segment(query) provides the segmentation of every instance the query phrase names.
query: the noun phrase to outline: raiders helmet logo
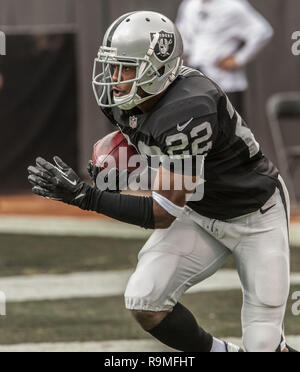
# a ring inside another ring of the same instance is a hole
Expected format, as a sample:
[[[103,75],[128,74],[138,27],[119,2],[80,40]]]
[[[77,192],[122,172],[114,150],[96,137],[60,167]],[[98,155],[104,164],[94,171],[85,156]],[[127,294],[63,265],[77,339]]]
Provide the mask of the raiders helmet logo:
[[[159,34],[160,36],[158,41],[155,47],[154,52],[157,58],[161,61],[166,61],[172,54],[174,50],[175,44],[175,37],[174,33],[170,33],[163,31],[162,30]],[[154,37],[157,33],[151,33],[151,41],[153,41]]]

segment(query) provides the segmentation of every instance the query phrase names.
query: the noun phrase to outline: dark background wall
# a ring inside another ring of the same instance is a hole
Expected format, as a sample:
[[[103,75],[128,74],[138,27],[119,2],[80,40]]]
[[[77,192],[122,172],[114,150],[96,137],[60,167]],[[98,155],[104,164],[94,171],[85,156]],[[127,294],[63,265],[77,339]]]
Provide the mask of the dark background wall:
[[[7,40],[7,53],[0,67],[0,73],[3,77],[0,92],[0,121],[1,125],[0,144],[1,153],[0,168],[0,192],[5,193],[13,193],[28,189],[27,168],[37,156],[41,156],[50,160],[56,152],[74,167],[78,165],[77,160],[74,156],[77,152],[77,131],[76,84],[75,43],[73,34],[43,36],[35,37],[31,35],[8,35]]]
[[[275,34],[271,43],[251,65],[249,65],[248,71],[250,83],[250,88],[248,93],[247,108],[249,125],[253,128],[257,136],[264,144],[265,152],[275,161],[274,151],[269,129],[267,123],[265,113],[265,107],[266,101],[272,94],[283,91],[300,91],[300,58],[293,55],[291,51],[293,42],[292,37],[293,32],[300,29],[300,2],[296,0],[252,0],[251,2],[271,23],[275,30]],[[300,128],[299,130],[299,143],[300,141]]]
[[[77,75],[77,87],[78,95],[77,108],[79,116],[78,121],[77,151],[72,156],[78,160],[78,167],[83,172],[91,155],[92,144],[98,139],[113,129],[103,117],[94,99],[91,87],[91,81],[93,62],[105,31],[111,22],[121,14],[134,10],[148,9],[164,13],[172,19],[175,19],[181,0],[172,0],[166,1],[154,0],[33,0],[0,0],[0,29],[8,33],[57,32],[72,32],[76,35]],[[250,87],[247,97],[247,118],[250,126],[263,146],[265,153],[276,162],[273,146],[265,114],[265,106],[267,98],[276,92],[300,90],[300,71],[299,67],[300,57],[293,56],[291,52],[292,43],[291,36],[293,32],[300,29],[300,0],[251,0],[250,2],[270,21],[275,31],[275,36],[272,42],[254,62],[248,68]]]

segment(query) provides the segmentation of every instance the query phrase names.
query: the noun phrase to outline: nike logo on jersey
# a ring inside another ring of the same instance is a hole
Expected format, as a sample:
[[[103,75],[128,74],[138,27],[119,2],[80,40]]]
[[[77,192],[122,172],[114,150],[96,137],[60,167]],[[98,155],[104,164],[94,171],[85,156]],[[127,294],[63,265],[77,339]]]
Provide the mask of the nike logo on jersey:
[[[274,205],[264,210],[261,208],[260,211],[262,214],[265,214],[270,210],[276,206],[276,204],[274,204]]]
[[[177,126],[177,130],[180,132],[184,130],[194,119],[193,117],[192,119],[191,119],[187,122],[181,125],[179,123]]]

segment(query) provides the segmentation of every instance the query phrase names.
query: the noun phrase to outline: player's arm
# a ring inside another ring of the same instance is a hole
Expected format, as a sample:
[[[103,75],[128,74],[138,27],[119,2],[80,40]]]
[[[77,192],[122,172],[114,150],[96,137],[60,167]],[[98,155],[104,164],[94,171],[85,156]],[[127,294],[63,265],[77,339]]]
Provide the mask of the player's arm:
[[[58,157],[54,158],[56,164],[54,165],[41,158],[37,159],[36,166],[32,166],[28,168],[29,174],[29,181],[34,186],[32,190],[34,194],[50,199],[63,202],[70,205],[76,206],[84,210],[88,210],[103,214],[117,220],[149,229],[160,228],[166,228],[170,226],[184,205],[186,193],[185,191],[167,191],[157,190],[156,194],[162,197],[172,205],[171,209],[162,207],[163,204],[154,200],[156,198],[116,194],[90,187],[79,178],[73,170],[64,163]]]
[[[185,163],[181,173],[175,165],[173,176],[170,170],[168,176],[174,181],[179,179],[185,180],[180,188],[176,187],[175,182],[171,183],[169,187],[165,188],[159,176],[157,191],[153,193],[153,197],[144,197],[118,194],[114,194],[91,187],[82,181],[70,167],[62,162],[59,158],[54,157],[56,165],[52,164],[41,158],[37,159],[36,165],[28,168],[30,182],[33,186],[32,191],[37,195],[76,206],[84,210],[94,211],[117,220],[149,229],[169,227],[176,217],[179,217],[186,201],[186,179],[201,175],[193,161],[188,167]],[[180,128],[181,132],[168,133],[162,138],[167,147],[162,147],[167,159],[174,159],[179,157],[179,166],[187,155],[188,159],[201,158],[212,148],[213,140],[213,127],[216,120],[215,115],[208,115],[186,123]],[[160,168],[160,175],[163,169],[172,169],[165,166]],[[189,187],[190,193],[194,191]]]
[[[154,201],[153,198],[127,195],[115,194],[106,191],[102,191],[91,187],[80,179],[76,173],[58,157],[54,157],[55,165],[41,158],[37,158],[36,165],[28,167],[29,175],[29,181],[33,186],[32,190],[34,194],[53,200],[76,206],[84,210],[94,211],[125,223],[133,224],[148,229],[155,229]]]

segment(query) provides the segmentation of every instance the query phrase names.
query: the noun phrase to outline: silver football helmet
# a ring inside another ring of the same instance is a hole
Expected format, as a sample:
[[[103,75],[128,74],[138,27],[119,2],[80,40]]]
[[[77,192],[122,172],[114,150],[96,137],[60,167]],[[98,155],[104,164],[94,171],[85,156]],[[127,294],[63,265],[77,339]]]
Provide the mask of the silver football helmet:
[[[183,60],[183,44],[181,36],[177,28],[173,22],[163,15],[155,12],[145,11],[138,11],[123,15],[112,24],[105,34],[103,44],[100,48],[94,63],[93,78],[93,87],[96,99],[100,107],[118,107],[124,110],[129,110],[138,105],[163,92],[178,76]],[[113,86],[132,83],[132,88],[129,94],[119,97],[113,97]],[[136,77],[131,80],[122,81],[122,69],[127,66],[136,66]],[[118,81],[113,81],[113,70],[117,65],[119,68]],[[139,86],[145,93],[142,98],[138,93]]]

